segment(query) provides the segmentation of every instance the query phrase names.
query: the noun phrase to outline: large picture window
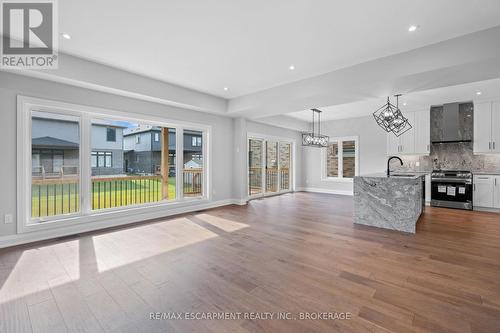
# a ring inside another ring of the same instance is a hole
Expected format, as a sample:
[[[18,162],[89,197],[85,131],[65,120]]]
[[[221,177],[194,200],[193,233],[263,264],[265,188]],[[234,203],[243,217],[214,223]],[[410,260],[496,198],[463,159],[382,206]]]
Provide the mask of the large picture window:
[[[183,136],[184,136],[183,166],[183,192],[185,197],[197,197],[203,195],[203,169],[204,161],[203,156],[202,141],[203,133],[199,131],[188,130],[184,130]]]
[[[96,156],[97,166],[92,165],[91,190],[91,210],[100,210],[176,199],[175,165],[170,166],[169,155],[175,155],[176,147],[176,129],[136,122],[130,120],[94,119],[92,122],[91,149],[111,149],[106,152],[101,151],[93,152]],[[114,127],[118,139],[111,143],[100,140],[101,129],[105,124],[109,130],[110,125]],[[142,144],[136,138],[142,138],[150,144]]]
[[[21,228],[42,225],[46,222],[69,223],[87,221],[92,214],[112,209],[113,211],[132,206],[141,206],[188,200],[192,198],[209,198],[206,189],[208,182],[206,160],[207,154],[205,141],[208,136],[208,128],[194,125],[188,127],[155,121],[139,120],[120,114],[105,115],[88,111],[86,107],[28,98],[23,99],[40,101],[40,105],[25,102],[19,110],[19,138],[23,145],[19,151],[20,165],[24,171],[19,174],[20,193],[30,193],[19,201]],[[79,220],[79,216],[87,218]]]
[[[357,137],[346,137],[344,138],[330,138],[328,145],[324,150],[323,155],[323,166],[324,170],[323,175],[323,179],[351,179],[358,174],[359,165],[358,160],[358,141]]]
[[[59,215],[77,214],[80,210],[80,118],[76,116],[50,112],[32,111],[31,116],[31,205],[31,218],[47,218]]]

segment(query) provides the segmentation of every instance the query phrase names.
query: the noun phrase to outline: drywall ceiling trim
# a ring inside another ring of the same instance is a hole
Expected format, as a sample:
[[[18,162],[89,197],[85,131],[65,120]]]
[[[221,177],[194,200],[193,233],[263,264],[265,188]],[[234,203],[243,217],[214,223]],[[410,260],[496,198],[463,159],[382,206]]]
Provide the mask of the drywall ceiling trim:
[[[43,79],[80,87],[114,94],[158,103],[167,105],[216,114],[225,114],[227,110],[227,99],[211,95],[150,78],[105,65],[68,55],[59,53],[59,68],[55,70],[4,70],[8,72]]]
[[[491,79],[500,77],[500,26],[463,36],[413,50],[360,64],[311,78],[230,100],[228,106],[228,113],[251,118],[255,118],[299,111],[315,107],[336,105],[385,96],[398,92],[405,93]]]

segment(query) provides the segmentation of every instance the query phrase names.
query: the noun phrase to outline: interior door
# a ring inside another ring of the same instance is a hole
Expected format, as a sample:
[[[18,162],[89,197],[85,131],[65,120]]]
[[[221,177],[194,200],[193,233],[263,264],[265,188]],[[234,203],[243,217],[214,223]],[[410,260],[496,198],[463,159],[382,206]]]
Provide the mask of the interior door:
[[[265,141],[258,139],[249,139],[248,142],[248,193],[249,196],[255,196],[263,193],[264,156],[263,146]]]
[[[495,152],[500,153],[500,102],[493,102],[492,105],[491,127],[491,131],[492,143],[491,147],[493,152]]]
[[[473,145],[474,153],[489,153],[491,148],[491,123],[492,119],[491,114],[491,107],[492,103],[489,102],[485,103],[474,103],[474,120],[473,124],[474,130],[474,136]]]

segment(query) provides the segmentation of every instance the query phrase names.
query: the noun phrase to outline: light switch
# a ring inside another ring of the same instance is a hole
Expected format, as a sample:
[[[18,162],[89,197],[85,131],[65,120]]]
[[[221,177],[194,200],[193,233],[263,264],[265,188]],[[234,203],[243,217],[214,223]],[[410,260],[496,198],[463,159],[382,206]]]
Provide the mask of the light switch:
[[[5,224],[9,224],[13,223],[13,215],[11,214],[5,214],[4,218],[4,222]]]

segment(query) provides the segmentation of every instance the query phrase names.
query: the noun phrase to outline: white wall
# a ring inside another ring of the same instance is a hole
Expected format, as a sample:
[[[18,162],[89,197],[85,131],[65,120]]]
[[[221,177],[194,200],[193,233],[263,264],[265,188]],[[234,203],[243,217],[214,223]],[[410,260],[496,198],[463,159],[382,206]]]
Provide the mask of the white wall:
[[[381,172],[385,171],[386,159],[386,134],[375,122],[372,116],[355,118],[332,121],[322,123],[322,133],[333,137],[358,136],[359,158],[359,175]],[[316,148],[302,147],[303,163],[302,182],[307,189],[321,190],[333,192],[352,192],[353,187],[352,182],[345,181],[326,180],[322,180],[321,171],[321,153],[322,149]]]
[[[83,88],[45,80],[3,72],[0,72],[0,139],[3,143],[2,160],[0,164],[0,182],[2,186],[0,193],[0,239],[16,237],[16,169],[16,139],[16,124],[17,96],[22,95],[126,112],[140,116],[146,116],[162,117],[166,120],[190,122],[203,124],[212,126],[212,152],[211,156],[212,164],[212,201],[246,200],[246,139],[248,131],[274,136],[285,137],[300,140],[300,132],[252,122],[248,122],[244,119],[234,119],[229,117],[177,108],[175,107]],[[301,186],[301,153],[299,145],[296,168],[297,186]],[[14,214],[14,224],[3,224],[3,214]]]
[[[247,137],[248,133],[257,134],[261,134],[265,136],[289,139],[295,142],[295,167],[294,171],[295,179],[295,187],[299,188],[303,187],[302,179],[302,161],[301,136],[300,132],[294,130],[272,126],[257,122],[252,121],[242,118],[237,118],[234,120],[235,128],[235,140],[233,148],[235,153],[233,175],[233,197],[238,200],[245,201],[248,199],[247,186]]]
[[[0,165],[0,183],[2,187],[0,194],[0,236],[16,234],[16,223],[8,224],[3,223],[3,214],[13,214],[16,222],[16,121],[17,95],[23,95],[83,105],[123,111],[139,115],[150,115],[175,120],[206,124],[212,126],[212,196],[213,201],[232,199],[233,190],[231,177],[227,177],[227,170],[232,168],[233,162],[232,148],[233,136],[233,122],[231,118],[164,105],[81,88],[63,84],[8,73],[0,71],[0,139],[3,144],[2,151],[2,161]]]

